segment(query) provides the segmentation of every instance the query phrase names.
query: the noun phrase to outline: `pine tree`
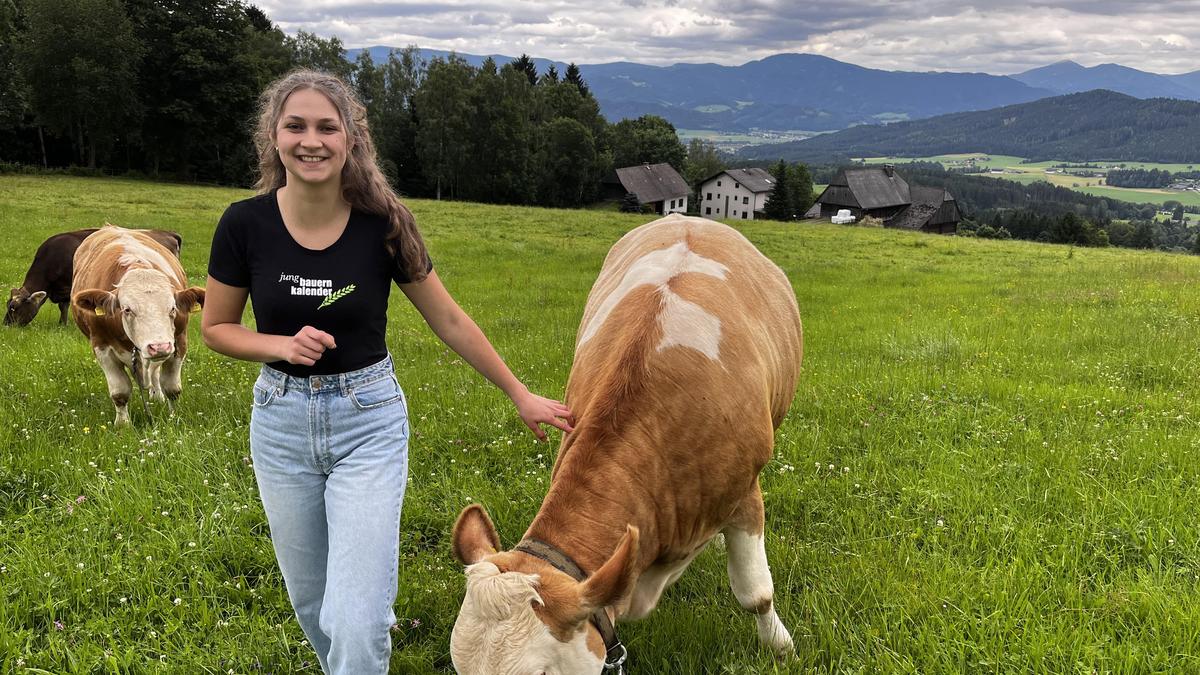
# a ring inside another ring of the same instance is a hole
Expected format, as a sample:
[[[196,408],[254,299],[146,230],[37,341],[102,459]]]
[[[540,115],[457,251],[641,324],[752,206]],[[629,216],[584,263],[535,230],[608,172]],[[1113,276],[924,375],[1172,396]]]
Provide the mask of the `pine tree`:
[[[581,73],[577,65],[573,62],[568,65],[565,76],[565,81],[576,86],[584,97],[590,97],[590,90],[582,78]]]
[[[812,205],[814,201],[812,178],[806,165],[797,163],[788,170],[788,192],[791,220],[799,219]]]
[[[771,172],[774,179],[774,187],[764,206],[763,212],[767,219],[782,221],[791,221],[794,206],[793,198],[790,192],[791,184],[788,167],[784,161],[780,160]]]
[[[539,84],[555,84],[559,83],[560,79],[556,66],[552,63],[547,68],[546,72],[539,80]]]
[[[523,53],[520,57],[511,62],[514,67],[525,74],[529,81],[530,85],[537,85],[538,77],[536,66],[531,57]]]

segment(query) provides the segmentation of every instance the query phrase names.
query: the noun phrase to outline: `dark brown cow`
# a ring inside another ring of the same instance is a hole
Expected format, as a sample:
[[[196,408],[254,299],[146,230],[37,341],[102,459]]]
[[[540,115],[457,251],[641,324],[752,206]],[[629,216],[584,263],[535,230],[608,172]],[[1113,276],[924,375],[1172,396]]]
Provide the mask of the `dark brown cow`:
[[[459,674],[600,673],[606,653],[598,628],[609,620],[645,617],[664,591],[715,536],[724,533],[731,589],[741,606],[755,615],[760,640],[779,653],[791,653],[794,644],[773,606],[773,586],[765,552],[764,507],[757,475],[773,455],[774,432],[791,404],[800,370],[802,339],[797,302],[786,275],[736,230],[712,221],[675,214],[632,230],[612,248],[589,295],[578,334],[565,400],[578,419],[573,432],[563,438],[543,503],[519,546],[503,552],[493,524],[480,505],[466,507],[453,529],[453,552],[468,567],[466,596],[451,637],[451,657]],[[621,653],[613,641],[610,661]]]
[[[89,228],[54,235],[45,240],[37,249],[30,267],[21,286],[11,290],[4,319],[4,325],[24,326],[31,323],[46,300],[58,305],[60,310],[59,325],[66,325],[69,306],[73,272],[73,256],[83,240],[98,228]],[[174,232],[162,230],[147,230],[148,234],[178,257],[182,242],[180,235]]]

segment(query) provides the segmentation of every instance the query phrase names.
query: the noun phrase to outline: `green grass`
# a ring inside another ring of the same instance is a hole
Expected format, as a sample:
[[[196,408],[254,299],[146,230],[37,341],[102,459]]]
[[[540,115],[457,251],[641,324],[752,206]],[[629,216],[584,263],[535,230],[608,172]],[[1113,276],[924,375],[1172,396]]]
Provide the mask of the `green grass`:
[[[986,176],[1028,184],[1037,181],[1045,181],[1057,186],[1070,188],[1084,193],[1138,204],[1147,203],[1160,205],[1168,201],[1176,201],[1191,206],[1200,206],[1200,192],[1175,192],[1166,190],[1112,187],[1101,185],[1102,178],[1091,178],[1058,173],[1048,175],[1045,170],[1065,162],[1056,160],[1028,163],[1021,157],[975,153],[965,153],[924,157],[875,157],[862,159],[866,164],[901,163],[919,161],[937,162],[949,169],[971,164],[1005,172],[1000,174],[979,174]],[[1098,161],[1089,163],[1099,165],[1104,170],[1122,165],[1126,168],[1155,169],[1177,172],[1192,171],[1196,165],[1132,162],[1116,162]],[[1082,164],[1082,162],[1066,162],[1068,164]]]
[[[776,456],[762,474],[778,611],[796,639],[796,660],[778,663],[756,645],[752,619],[738,608],[728,589],[723,552],[710,547],[646,620],[620,628],[638,673],[983,672],[1195,672],[1200,669],[1200,551],[1197,410],[1200,258],[1159,253],[953,238],[877,229],[739,220],[736,225],[787,272],[795,288],[805,325],[805,366],[793,409],[777,435]],[[254,365],[230,360],[202,347],[194,320],[183,395],[174,421],[155,406],[153,423],[133,404],[133,428],[114,430],[104,380],[82,336],[46,309],[30,327],[0,333],[0,672],[105,673],[316,672],[276,569],[248,460],[247,425]],[[402,529],[393,673],[449,673],[448,638],[462,595],[463,575],[449,555],[448,532],[460,507],[475,500],[489,507],[506,546],[518,540],[544,495],[555,447],[534,443],[503,397],[438,342],[399,293],[393,293],[388,340],[410,403],[415,435]],[[645,216],[412,201],[445,284],[533,390],[561,396],[584,300],[608,247]],[[53,232],[102,223],[168,227],[184,233],[184,266],[196,282],[203,278],[211,231],[224,206],[246,192],[115,180],[0,177],[0,277],[18,284],[37,243]]]

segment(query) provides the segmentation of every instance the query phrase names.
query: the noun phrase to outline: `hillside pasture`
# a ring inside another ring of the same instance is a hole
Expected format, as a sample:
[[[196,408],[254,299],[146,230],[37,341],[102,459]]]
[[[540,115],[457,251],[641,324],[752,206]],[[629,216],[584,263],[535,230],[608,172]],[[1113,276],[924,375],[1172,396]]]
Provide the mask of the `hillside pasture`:
[[[1178,201],[1189,206],[1200,206],[1200,193],[1171,191],[1158,189],[1124,188],[1103,185],[1102,178],[1078,176],[1067,173],[1045,173],[1059,164],[1075,165],[1080,163],[1055,160],[1028,163],[1020,157],[979,153],[965,153],[924,157],[881,157],[861,158],[867,164],[922,162],[937,162],[947,169],[958,169],[972,165],[1000,171],[1004,173],[983,173],[979,175],[1022,183],[1045,181],[1057,186],[1069,188],[1088,194],[1138,204],[1146,203],[1160,205],[1168,201]],[[1195,170],[1195,165],[1139,162],[1112,162],[1099,161],[1090,163],[1101,167],[1095,172],[1103,172],[1120,165],[1130,169],[1154,169],[1181,172]],[[1065,171],[1088,171],[1085,169],[1066,169]]]
[[[732,598],[719,545],[704,551],[648,619],[620,627],[636,673],[1051,672],[1194,672],[1200,669],[1200,476],[1197,396],[1200,260],[1190,256],[935,236],[911,232],[756,220],[733,223],[790,275],[804,320],[806,353],[800,387],[762,477],[777,610],[796,638],[796,659],[779,662],[757,646],[752,620]],[[173,420],[155,404],[148,419],[134,396],[132,427],[115,430],[104,381],[82,335],[45,309],[31,327],[0,332],[0,673],[318,673],[288,604],[256,492],[246,441],[253,366],[205,349],[193,319],[183,394]],[[489,508],[506,546],[518,541],[546,490],[556,445],[536,444],[502,396],[437,341],[399,292],[394,292],[387,333],[399,380],[408,393],[414,435],[402,531],[392,673],[451,673],[447,642],[463,592],[463,571],[450,557],[448,535],[458,510],[475,501]],[[607,213],[412,201],[441,278],[531,389],[555,397],[563,392],[583,302],[609,246],[648,217]],[[183,262],[193,282],[203,282],[212,229],[224,207],[246,191],[115,180],[2,176],[0,180],[0,278],[18,284],[38,243],[51,233],[103,223],[176,229],[184,235]]]

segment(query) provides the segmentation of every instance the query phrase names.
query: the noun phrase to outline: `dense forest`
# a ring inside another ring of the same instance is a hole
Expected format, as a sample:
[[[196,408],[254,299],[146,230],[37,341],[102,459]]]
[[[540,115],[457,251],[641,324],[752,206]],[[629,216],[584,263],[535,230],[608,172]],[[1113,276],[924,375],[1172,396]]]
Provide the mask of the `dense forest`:
[[[982,111],[950,114],[922,120],[881,125],[866,125],[790,143],[744,148],[738,155],[747,158],[783,158],[790,161],[833,162],[868,156],[897,156],[920,157],[953,153],[982,152],[1023,157],[1032,161],[1055,160],[1081,161],[1098,160],[1200,164],[1200,102],[1166,99],[1142,100],[1109,91],[1097,90]]]
[[[0,171],[73,167],[75,171],[154,177],[158,179],[249,185],[253,180],[253,151],[250,135],[258,94],[268,83],[294,67],[310,67],[334,73],[351,82],[366,105],[381,161],[392,182],[405,194],[504,203],[576,206],[596,200],[601,178],[615,166],[668,162],[692,182],[724,167],[712,144],[697,141],[685,148],[671,123],[652,115],[609,124],[574,63],[561,74],[552,65],[540,74],[528,56],[501,65],[489,60],[475,68],[454,55],[422,62],[415,47],[393,51],[378,64],[365,51],[350,63],[338,38],[323,39],[305,32],[287,36],[256,6],[237,0],[0,0]]]

